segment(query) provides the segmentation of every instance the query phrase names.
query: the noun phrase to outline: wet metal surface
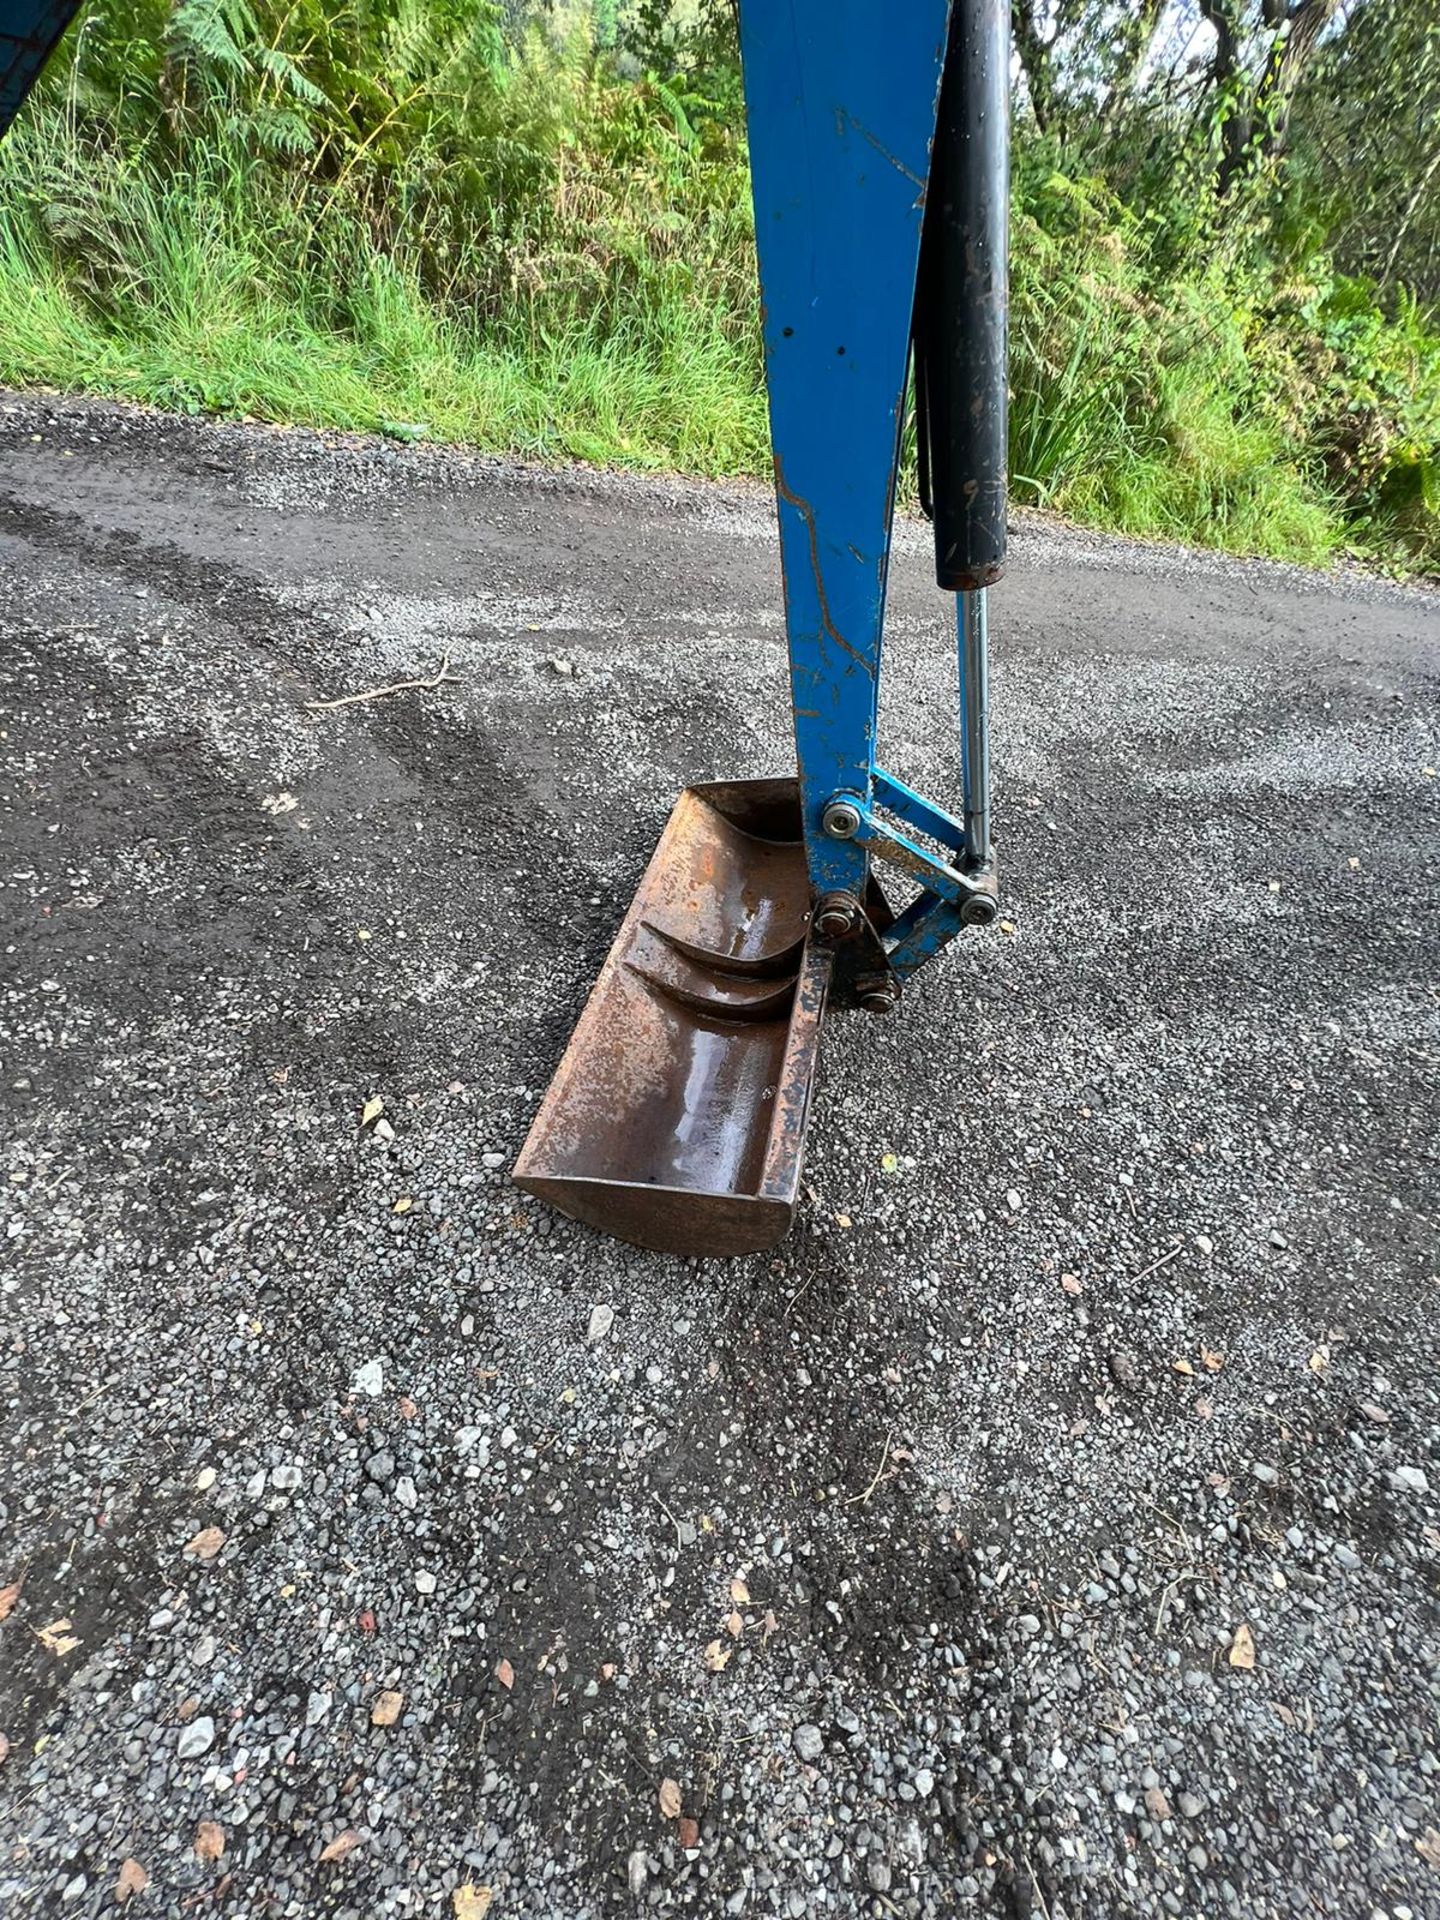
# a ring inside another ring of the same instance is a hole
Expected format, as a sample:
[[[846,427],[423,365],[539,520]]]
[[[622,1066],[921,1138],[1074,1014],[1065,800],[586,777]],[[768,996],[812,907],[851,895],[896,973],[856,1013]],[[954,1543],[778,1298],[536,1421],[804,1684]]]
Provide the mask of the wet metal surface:
[[[681,794],[513,1170],[517,1183],[569,1214],[636,1244],[681,1254],[736,1254],[773,1245],[788,1227],[798,1192],[805,1126],[830,966],[829,954],[807,944],[809,890],[795,781],[777,780],[690,787]]]

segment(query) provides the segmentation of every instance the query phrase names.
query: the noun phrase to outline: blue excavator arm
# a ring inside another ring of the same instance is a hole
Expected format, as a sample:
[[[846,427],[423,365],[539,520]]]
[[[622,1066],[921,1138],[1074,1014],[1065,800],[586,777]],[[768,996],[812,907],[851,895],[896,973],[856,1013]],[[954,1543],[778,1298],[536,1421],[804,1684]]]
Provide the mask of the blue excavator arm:
[[[8,129],[65,30],[79,9],[79,0],[0,0],[0,137]]]

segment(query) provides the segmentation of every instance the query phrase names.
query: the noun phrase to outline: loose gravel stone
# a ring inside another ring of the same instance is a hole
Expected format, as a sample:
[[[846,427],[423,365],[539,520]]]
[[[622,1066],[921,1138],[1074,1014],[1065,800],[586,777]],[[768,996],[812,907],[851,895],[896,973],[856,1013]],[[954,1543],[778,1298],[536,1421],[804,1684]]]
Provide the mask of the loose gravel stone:
[[[180,1728],[176,1744],[176,1756],[181,1761],[190,1761],[201,1757],[209,1752],[214,1743],[216,1731],[214,1719],[208,1716],[200,1716]]]
[[[1407,1493],[1426,1494],[1429,1490],[1429,1481],[1423,1470],[1409,1465],[1402,1465],[1395,1468],[1390,1475],[1391,1484],[1399,1490]]]

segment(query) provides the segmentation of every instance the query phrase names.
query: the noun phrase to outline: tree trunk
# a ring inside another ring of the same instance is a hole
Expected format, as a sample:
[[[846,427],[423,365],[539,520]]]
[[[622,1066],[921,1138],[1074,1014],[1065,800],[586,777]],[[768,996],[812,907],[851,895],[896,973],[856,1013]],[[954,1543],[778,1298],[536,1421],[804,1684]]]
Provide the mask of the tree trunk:
[[[1128,105],[1133,94],[1136,81],[1153,44],[1164,0],[1140,0],[1135,13],[1128,18],[1118,37],[1120,42],[1110,77],[1108,89],[1100,110],[1101,120],[1108,123],[1116,113]]]
[[[1055,109],[1055,91],[1051,57],[1051,44],[1041,37],[1039,23],[1033,10],[1037,0],[1012,0],[1012,30],[1014,42],[1026,80],[1031,106],[1040,134],[1048,133],[1053,122]]]
[[[1274,41],[1256,91],[1256,114],[1263,128],[1259,158],[1278,158],[1285,149],[1294,94],[1324,30],[1338,10],[1339,0],[1297,0],[1288,13],[1288,31]]]
[[[1216,193],[1222,201],[1229,195],[1247,167],[1251,138],[1252,120],[1250,92],[1244,81],[1241,62],[1239,21],[1236,16],[1237,0],[1199,0],[1201,14],[1215,32],[1216,44],[1210,71],[1212,96],[1228,104],[1222,128],[1222,149],[1216,172]]]

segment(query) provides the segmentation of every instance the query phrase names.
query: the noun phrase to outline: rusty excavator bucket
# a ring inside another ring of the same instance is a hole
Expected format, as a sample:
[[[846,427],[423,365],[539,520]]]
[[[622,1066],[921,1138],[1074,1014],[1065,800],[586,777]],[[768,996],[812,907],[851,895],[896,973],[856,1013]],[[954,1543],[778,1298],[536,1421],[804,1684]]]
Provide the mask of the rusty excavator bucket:
[[[796,1201],[807,1112],[831,964],[829,951],[809,941],[810,896],[795,780],[692,786],[681,793],[513,1171],[517,1183],[569,1214],[627,1240],[664,1251],[739,1254],[770,1246],[786,1230]]]
[[[795,777],[689,785],[675,806],[513,1169],[516,1184],[577,1219],[638,1245],[684,1255],[743,1255],[775,1244],[795,1210],[822,1020],[828,1004],[888,1011],[908,978],[964,926],[988,925],[998,911],[988,801],[986,589],[1003,569],[1004,499],[1008,12],[1002,0],[915,0],[900,10],[873,0],[741,0],[741,27],[798,765]],[[872,749],[900,423],[913,364],[922,501],[935,523],[937,582],[958,596],[963,811],[949,814],[879,768]],[[871,870],[885,861],[909,881],[914,898],[896,915]]]

